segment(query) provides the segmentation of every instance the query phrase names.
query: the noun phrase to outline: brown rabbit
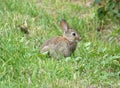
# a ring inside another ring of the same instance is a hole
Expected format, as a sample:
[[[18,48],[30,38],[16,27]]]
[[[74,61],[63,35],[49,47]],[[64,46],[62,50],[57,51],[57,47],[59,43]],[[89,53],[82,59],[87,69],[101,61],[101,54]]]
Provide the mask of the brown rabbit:
[[[77,42],[81,40],[81,38],[78,33],[78,32],[72,29],[68,28],[68,26],[65,20],[61,20],[60,24],[62,29],[63,29],[64,33],[63,32],[63,36],[59,36],[52,38],[48,40],[44,43],[43,44],[41,47],[40,53],[41,51],[41,53],[48,52],[50,55],[51,56],[58,59],[62,56],[67,57],[71,55],[75,50],[77,45]]]

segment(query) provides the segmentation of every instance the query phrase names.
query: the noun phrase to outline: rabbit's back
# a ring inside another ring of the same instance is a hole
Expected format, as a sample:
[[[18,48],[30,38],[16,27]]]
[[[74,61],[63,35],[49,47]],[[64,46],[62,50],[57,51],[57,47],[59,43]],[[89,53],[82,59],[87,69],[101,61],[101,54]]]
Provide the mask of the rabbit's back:
[[[61,36],[59,36],[48,40],[43,44],[41,48],[41,52],[47,52],[48,51],[49,52],[51,56],[56,57],[57,57],[57,58],[61,56],[61,55],[65,57],[69,56],[73,53],[76,48],[77,43],[68,41],[67,39]]]

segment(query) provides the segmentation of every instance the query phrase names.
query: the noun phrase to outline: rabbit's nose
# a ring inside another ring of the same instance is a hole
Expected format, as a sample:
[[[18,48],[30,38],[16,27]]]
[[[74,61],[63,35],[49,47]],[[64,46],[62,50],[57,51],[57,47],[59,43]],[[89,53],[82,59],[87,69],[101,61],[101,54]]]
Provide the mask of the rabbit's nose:
[[[76,40],[79,41],[81,40],[81,37],[76,37]]]
[[[79,36],[79,41],[82,40],[81,36],[80,38]]]
[[[81,39],[81,37],[77,37],[75,38],[76,42],[79,42]]]

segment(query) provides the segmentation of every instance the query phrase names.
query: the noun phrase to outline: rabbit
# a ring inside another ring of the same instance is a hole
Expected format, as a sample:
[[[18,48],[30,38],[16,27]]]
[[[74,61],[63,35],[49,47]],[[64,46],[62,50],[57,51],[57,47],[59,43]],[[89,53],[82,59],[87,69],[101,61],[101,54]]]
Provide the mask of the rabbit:
[[[51,57],[59,59],[61,57],[67,57],[71,56],[71,55],[75,50],[77,46],[77,44],[81,39],[81,38],[78,32],[74,30],[69,28],[67,23],[63,18],[60,22],[60,24],[61,28],[64,32],[62,36],[52,37],[54,38],[49,39],[46,41],[45,41],[41,47],[40,52],[43,53],[48,52]]]

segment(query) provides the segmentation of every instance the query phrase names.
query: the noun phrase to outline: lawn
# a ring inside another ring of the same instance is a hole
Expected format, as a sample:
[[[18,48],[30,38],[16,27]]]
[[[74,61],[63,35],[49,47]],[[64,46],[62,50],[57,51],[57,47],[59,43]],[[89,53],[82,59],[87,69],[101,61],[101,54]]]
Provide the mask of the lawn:
[[[0,88],[120,88],[120,35],[119,37],[120,29],[120,25],[116,23],[109,19],[108,22],[104,23],[104,29],[99,32],[96,30],[99,25],[99,20],[97,17],[96,12],[97,6],[93,6],[86,0],[8,0],[0,0]],[[71,57],[63,58],[61,57],[60,61],[55,59],[56,58],[51,58],[46,55],[40,54],[40,47],[44,41],[51,37],[63,34],[60,27],[60,19],[64,19],[68,22],[69,26],[75,29],[81,34],[82,40],[78,44],[77,49]],[[25,21],[27,23],[27,27],[30,34],[25,34],[21,31],[19,26],[24,25]]]

